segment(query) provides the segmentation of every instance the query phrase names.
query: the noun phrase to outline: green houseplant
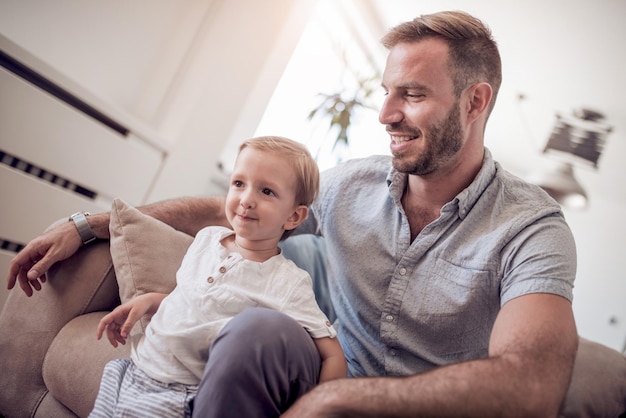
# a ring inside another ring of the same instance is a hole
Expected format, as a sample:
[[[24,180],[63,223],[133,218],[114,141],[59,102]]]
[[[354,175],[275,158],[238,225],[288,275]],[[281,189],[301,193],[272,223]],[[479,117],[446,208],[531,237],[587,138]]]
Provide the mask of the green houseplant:
[[[377,74],[367,77],[361,77],[355,76],[356,83],[354,88],[347,87],[335,93],[318,93],[322,99],[319,104],[308,113],[308,119],[328,120],[330,130],[336,129],[337,133],[334,139],[333,150],[334,151],[340,148],[347,148],[349,141],[349,132],[353,121],[354,115],[359,109],[371,109],[377,111],[377,107],[372,102],[372,97],[375,91],[380,88],[379,83],[380,76]]]

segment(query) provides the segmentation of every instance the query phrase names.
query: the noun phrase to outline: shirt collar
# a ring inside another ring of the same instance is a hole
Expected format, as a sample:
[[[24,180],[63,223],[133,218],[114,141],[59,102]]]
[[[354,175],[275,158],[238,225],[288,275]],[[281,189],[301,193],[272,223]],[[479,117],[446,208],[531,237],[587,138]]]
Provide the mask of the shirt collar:
[[[458,208],[458,214],[461,219],[465,217],[491,182],[496,173],[496,164],[489,149],[485,147],[482,165],[480,170],[470,185],[456,195],[454,199],[442,207],[442,212]],[[389,172],[386,180],[390,195],[398,207],[402,207],[401,201],[406,185],[408,178],[408,174],[398,172],[393,166]]]

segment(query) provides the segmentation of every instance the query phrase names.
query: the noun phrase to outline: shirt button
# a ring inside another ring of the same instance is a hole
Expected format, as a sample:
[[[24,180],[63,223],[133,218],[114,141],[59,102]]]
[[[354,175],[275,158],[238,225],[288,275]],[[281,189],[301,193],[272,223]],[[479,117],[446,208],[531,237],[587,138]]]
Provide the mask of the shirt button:
[[[392,322],[394,320],[394,316],[392,315],[386,315],[385,319],[389,322]]]
[[[392,349],[392,350],[389,351],[389,354],[394,357],[395,357],[397,353],[396,352],[396,351]]]
[[[207,281],[208,283],[212,283],[214,282],[214,278],[212,277],[208,277]]]
[[[222,266],[219,268],[219,272],[221,273],[225,273],[227,271],[226,267]]]
[[[331,326],[331,322],[327,320],[325,323],[326,326],[329,327]]]
[[[399,271],[400,275],[406,275],[407,271],[406,268],[401,268]]]

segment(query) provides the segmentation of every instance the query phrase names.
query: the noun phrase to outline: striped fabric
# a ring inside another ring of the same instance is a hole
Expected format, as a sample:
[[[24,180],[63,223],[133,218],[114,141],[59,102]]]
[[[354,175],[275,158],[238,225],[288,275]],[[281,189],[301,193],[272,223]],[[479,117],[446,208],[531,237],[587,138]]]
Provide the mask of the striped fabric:
[[[166,384],[152,379],[143,372],[129,359],[117,359],[109,362],[105,367],[98,395],[94,407],[89,417],[93,418],[130,417],[191,417],[192,402],[196,395],[197,385],[185,385],[177,383]]]

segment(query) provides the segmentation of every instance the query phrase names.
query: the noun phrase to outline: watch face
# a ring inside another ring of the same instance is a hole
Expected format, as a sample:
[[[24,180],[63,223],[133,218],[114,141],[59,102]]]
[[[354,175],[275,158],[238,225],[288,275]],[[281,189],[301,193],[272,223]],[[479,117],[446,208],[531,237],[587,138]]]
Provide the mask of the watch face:
[[[88,216],[91,214],[88,212],[77,212],[73,214],[69,217],[69,220],[73,220],[78,217],[83,216]]]

